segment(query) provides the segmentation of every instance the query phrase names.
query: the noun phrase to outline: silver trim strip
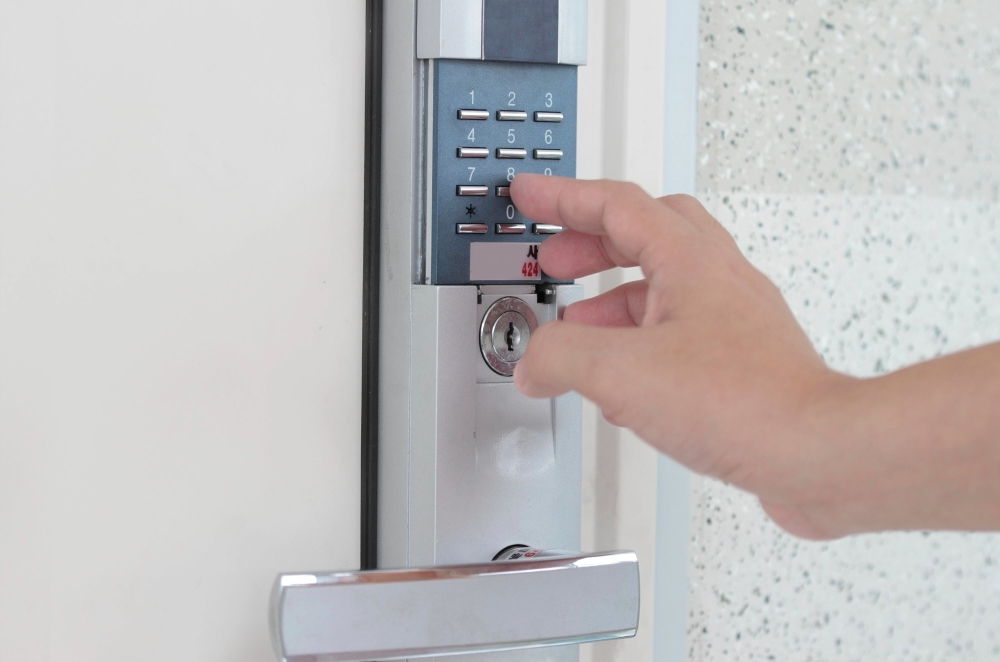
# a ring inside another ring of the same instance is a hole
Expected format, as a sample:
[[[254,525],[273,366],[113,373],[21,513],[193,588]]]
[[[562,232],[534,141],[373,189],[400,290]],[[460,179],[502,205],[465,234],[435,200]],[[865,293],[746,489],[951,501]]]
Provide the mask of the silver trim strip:
[[[417,0],[415,8],[411,0],[409,3],[391,3],[386,8],[386,13],[397,11],[412,13],[416,9],[416,56],[421,59],[436,58],[448,58],[482,60],[483,46],[483,0]]]
[[[587,64],[588,31],[588,0],[558,0],[558,13],[559,17],[558,36],[558,64],[568,64],[583,65]]]

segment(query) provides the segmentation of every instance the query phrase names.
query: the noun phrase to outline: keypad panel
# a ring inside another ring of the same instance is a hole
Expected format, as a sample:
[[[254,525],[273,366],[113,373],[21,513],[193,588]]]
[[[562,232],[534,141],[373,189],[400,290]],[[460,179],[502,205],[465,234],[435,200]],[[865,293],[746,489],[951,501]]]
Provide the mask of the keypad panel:
[[[563,282],[549,277],[537,268],[537,244],[557,228],[538,233],[539,225],[516,209],[507,188],[515,173],[527,172],[575,177],[577,72],[576,66],[439,59],[434,61],[434,114],[432,166],[432,283],[439,284],[530,282],[542,283]],[[492,249],[486,244],[524,244],[525,265],[505,265],[503,261],[520,260],[517,249]],[[479,269],[470,260],[500,261]],[[481,280],[484,273],[498,279]]]

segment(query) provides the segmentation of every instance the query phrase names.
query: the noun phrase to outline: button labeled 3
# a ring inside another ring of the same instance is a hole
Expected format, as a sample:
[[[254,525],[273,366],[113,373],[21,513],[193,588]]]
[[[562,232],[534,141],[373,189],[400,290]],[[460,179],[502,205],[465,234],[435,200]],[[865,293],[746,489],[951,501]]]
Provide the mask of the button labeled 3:
[[[516,297],[505,297],[498,300],[489,307],[482,321],[480,344],[484,359],[494,372],[507,376],[513,375],[515,364],[524,355],[532,331],[537,327],[537,318],[527,303]]]

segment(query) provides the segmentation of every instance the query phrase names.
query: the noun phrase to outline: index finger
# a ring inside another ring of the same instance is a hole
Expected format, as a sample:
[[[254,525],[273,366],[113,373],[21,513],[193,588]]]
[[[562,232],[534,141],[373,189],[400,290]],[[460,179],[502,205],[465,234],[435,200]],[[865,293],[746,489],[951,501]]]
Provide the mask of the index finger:
[[[525,216],[539,222],[559,225],[592,235],[607,236],[626,259],[641,266],[647,274],[654,265],[649,264],[650,248],[694,231],[688,221],[651,197],[635,184],[606,180],[585,181],[568,178],[523,173],[517,175],[511,184],[511,195],[515,205]]]

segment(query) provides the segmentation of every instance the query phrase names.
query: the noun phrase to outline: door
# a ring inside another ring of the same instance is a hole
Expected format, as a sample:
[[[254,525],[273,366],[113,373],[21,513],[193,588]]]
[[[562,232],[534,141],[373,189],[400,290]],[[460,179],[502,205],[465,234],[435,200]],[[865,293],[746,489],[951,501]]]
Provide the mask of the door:
[[[273,660],[267,625],[268,591],[276,573],[293,568],[356,568],[358,556],[365,6],[360,2],[234,2],[145,3],[56,1],[45,3],[0,2],[0,659],[24,661]]]

